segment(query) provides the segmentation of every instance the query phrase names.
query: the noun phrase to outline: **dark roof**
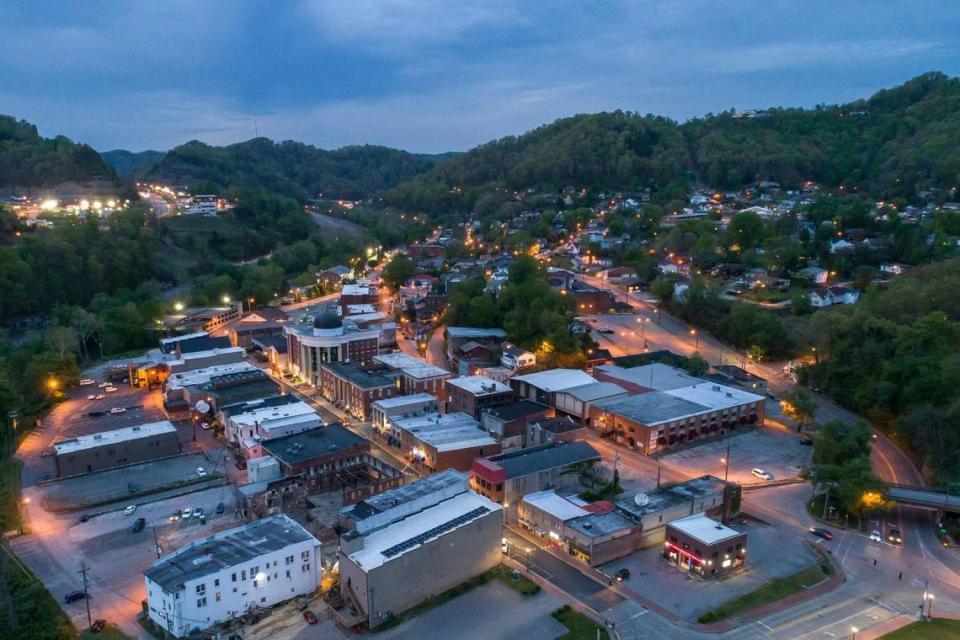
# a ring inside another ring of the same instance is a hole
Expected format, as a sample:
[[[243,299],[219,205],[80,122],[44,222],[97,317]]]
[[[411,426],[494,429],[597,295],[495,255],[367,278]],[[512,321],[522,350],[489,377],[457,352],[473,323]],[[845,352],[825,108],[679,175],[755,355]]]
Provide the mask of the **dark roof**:
[[[237,403],[276,395],[280,392],[279,384],[267,378],[219,388],[209,391],[210,395],[216,398],[218,406]]]
[[[351,362],[337,362],[324,365],[326,369],[336,376],[346,380],[360,388],[367,389],[389,386],[393,386],[395,379],[378,372],[366,370]]]
[[[350,432],[339,423],[332,423],[326,426],[263,442],[261,446],[273,456],[282,462],[289,465],[330,455],[342,450],[358,447],[368,448],[366,440]]]
[[[334,313],[326,312],[316,316],[313,321],[313,327],[319,329],[330,329],[342,327],[342,321],[341,317]]]
[[[178,341],[174,347],[181,353],[192,353],[221,348],[229,348],[232,346],[228,337],[221,337],[204,336]]]
[[[568,417],[557,417],[553,418],[546,418],[534,421],[533,424],[537,425],[542,429],[555,434],[559,434],[583,428],[585,428],[583,424]]]
[[[510,422],[524,417],[536,415],[551,408],[549,406],[527,400],[520,400],[512,404],[488,409],[482,413],[489,414],[495,418],[505,422]]]
[[[289,404],[293,404],[301,401],[298,397],[291,394],[283,394],[247,401],[232,404],[221,407],[221,411],[229,416],[234,416],[264,408],[283,406]]]
[[[585,442],[579,441],[571,441],[530,448],[490,457],[489,461],[505,470],[507,478],[523,476],[549,469],[587,462],[600,460],[601,456],[592,446]]]
[[[261,336],[252,339],[252,345],[258,347],[262,350],[266,350],[272,346],[277,352],[282,354],[287,352],[288,344],[286,336],[281,334],[274,334],[276,335]]]

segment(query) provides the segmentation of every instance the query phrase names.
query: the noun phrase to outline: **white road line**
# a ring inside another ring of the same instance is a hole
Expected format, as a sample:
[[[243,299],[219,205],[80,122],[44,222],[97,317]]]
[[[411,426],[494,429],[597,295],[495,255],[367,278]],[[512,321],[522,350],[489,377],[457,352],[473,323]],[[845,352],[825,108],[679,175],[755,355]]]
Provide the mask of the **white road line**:
[[[643,610],[635,614],[630,617],[631,620],[635,619],[648,613],[650,611],[647,609],[643,609]]]
[[[832,627],[863,615],[878,607],[870,607],[861,611],[841,619],[832,622],[799,637],[801,638],[810,637],[831,627]]]

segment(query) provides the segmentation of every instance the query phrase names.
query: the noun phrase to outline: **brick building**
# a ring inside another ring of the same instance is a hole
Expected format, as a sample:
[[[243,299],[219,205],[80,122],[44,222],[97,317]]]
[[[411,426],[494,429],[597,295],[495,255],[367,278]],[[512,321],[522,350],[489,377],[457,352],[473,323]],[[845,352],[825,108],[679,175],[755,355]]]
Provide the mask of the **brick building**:
[[[378,400],[392,397],[396,389],[396,376],[384,375],[384,368],[364,368],[351,361],[327,364],[321,371],[321,392],[325,398],[338,407],[345,409],[350,415],[362,421],[367,421],[371,419],[372,404]]]
[[[447,379],[445,383],[447,412],[464,412],[478,419],[484,410],[494,407],[502,406],[513,402],[513,390],[506,384],[478,375]]]

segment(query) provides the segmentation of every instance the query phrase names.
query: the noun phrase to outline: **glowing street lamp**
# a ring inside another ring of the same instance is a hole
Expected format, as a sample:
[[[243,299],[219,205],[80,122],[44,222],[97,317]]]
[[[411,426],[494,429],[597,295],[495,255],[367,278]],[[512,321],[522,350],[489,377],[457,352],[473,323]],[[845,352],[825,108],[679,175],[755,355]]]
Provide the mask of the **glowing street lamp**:
[[[222,298],[222,302],[225,304],[229,304],[231,301],[231,299],[229,295],[224,295]]]
[[[174,305],[174,310],[178,312],[183,311],[185,305],[181,302],[176,302]]]
[[[695,337],[696,341],[695,351],[699,351],[699,332],[695,329],[690,329],[690,335]]]

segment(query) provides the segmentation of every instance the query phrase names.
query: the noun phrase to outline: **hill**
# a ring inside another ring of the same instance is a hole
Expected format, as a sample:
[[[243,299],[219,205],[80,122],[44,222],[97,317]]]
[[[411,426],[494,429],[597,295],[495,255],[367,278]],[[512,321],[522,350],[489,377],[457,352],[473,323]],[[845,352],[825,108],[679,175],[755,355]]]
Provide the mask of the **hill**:
[[[791,188],[809,179],[831,188],[843,185],[865,189],[884,197],[911,197],[923,189],[944,190],[946,194],[960,183],[960,150],[955,143],[960,137],[960,81],[940,73],[928,73],[866,99],[842,105],[820,106],[813,109],[781,108],[758,112],[713,114],[680,124],[664,118],[622,111],[566,117],[519,136],[506,137],[453,157],[386,194],[388,202],[399,207],[431,211],[466,210],[476,206],[481,197],[501,193],[501,202],[511,197],[502,191],[529,188],[554,190],[567,186],[632,191],[648,187],[663,199],[673,198],[694,182],[719,189],[736,189],[767,179]]]
[[[259,188],[302,200],[319,197],[355,199],[366,197],[378,191],[390,188],[431,168],[434,163],[430,160],[403,151],[377,146],[350,146],[335,150],[325,150],[293,141],[275,142],[265,138],[256,138],[245,142],[222,147],[215,147],[196,141],[191,141],[172,150],[152,166],[144,176],[149,179],[223,193],[242,188]]]
[[[152,150],[148,150],[139,152],[133,152],[121,149],[117,149],[100,153],[101,157],[117,172],[117,174],[126,178],[130,178],[153,163],[159,160],[165,156],[165,152]]]
[[[40,137],[36,126],[10,116],[0,115],[0,189],[27,189],[52,187],[65,182],[80,183],[95,180],[116,182],[116,173],[89,145],[75,143],[62,135],[51,139]]]

